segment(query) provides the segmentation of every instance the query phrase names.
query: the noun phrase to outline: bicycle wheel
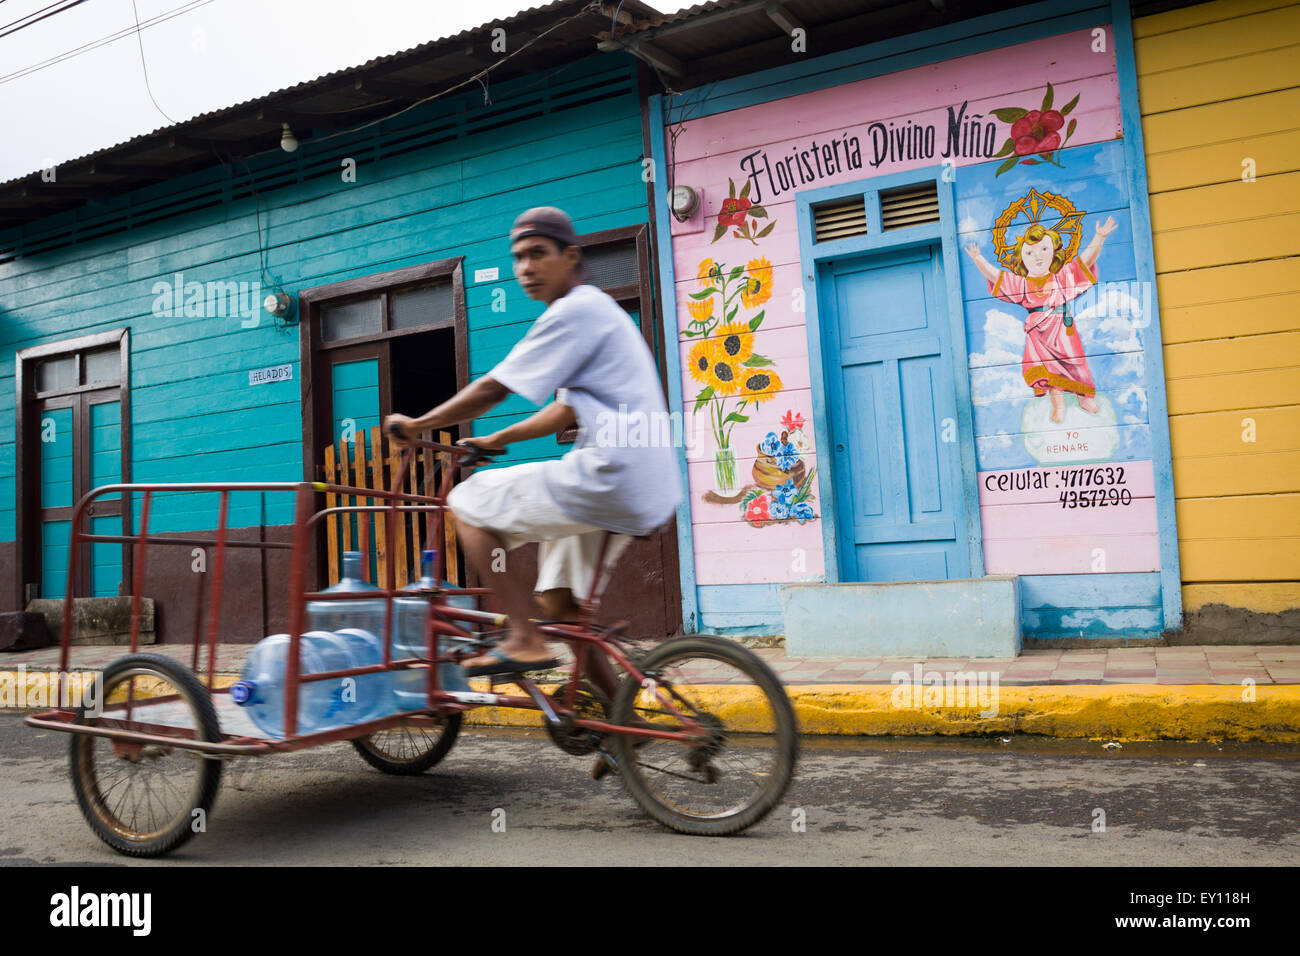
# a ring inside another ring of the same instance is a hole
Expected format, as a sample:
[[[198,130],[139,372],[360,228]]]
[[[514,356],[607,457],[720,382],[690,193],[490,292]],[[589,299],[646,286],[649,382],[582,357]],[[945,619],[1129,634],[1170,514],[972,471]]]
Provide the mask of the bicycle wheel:
[[[80,809],[96,835],[120,854],[138,857],[155,857],[170,852],[204,829],[220,782],[222,762],[193,750],[158,744],[129,744],[98,736],[73,734],[70,743],[70,776]],[[123,730],[212,741],[221,740],[220,725],[207,689],[185,668],[161,655],[139,654],[118,659],[104,671],[99,716],[88,715],[84,705],[77,710],[76,723],[115,727]],[[126,700],[128,689],[134,699],[130,717],[116,703]]]
[[[637,666],[647,679],[642,686],[626,679],[614,700],[612,722],[624,726],[649,723],[665,730],[684,733],[689,727],[663,704],[662,694],[680,714],[698,723],[706,734],[692,743],[611,733],[611,742],[624,783],[632,797],[656,820],[680,832],[698,835],[726,835],[741,831],[762,819],[781,799],[790,783],[797,757],[798,735],[793,708],[778,678],[760,658],[744,647],[720,638],[688,637],[668,641],[648,653]]]
[[[352,745],[367,763],[385,773],[396,775],[413,775],[427,770],[443,759],[455,743],[461,726],[462,713],[454,713],[436,726],[405,724],[352,740]]]

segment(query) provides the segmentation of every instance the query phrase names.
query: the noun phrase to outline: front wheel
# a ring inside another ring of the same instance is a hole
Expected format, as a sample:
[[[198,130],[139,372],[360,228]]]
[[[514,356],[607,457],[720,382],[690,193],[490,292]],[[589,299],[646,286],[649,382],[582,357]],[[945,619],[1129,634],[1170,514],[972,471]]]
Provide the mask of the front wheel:
[[[462,713],[453,713],[435,727],[418,724],[404,724],[377,732],[365,737],[353,739],[352,744],[365,761],[382,772],[395,775],[411,775],[421,773],[441,761],[451,749],[458,736],[462,719]]]
[[[639,684],[629,678],[622,684],[613,704],[612,722],[624,726],[648,726],[675,732],[690,732],[692,722],[697,727],[690,742],[613,733],[612,746],[628,793],[656,820],[680,832],[698,835],[726,835],[742,831],[765,817],[781,800],[792,778],[798,750],[798,732],[793,707],[778,678],[756,654],[732,641],[708,637],[685,637],[666,642],[648,653],[637,665],[645,679]]]
[[[105,737],[73,733],[70,743],[70,773],[77,802],[95,835],[121,854],[139,857],[157,857],[174,849],[204,829],[220,782],[221,762],[190,749],[159,743],[132,743]],[[209,693],[193,673],[164,656],[139,653],[119,659],[106,668],[95,714],[81,706],[75,723],[187,740],[221,741],[220,726]]]

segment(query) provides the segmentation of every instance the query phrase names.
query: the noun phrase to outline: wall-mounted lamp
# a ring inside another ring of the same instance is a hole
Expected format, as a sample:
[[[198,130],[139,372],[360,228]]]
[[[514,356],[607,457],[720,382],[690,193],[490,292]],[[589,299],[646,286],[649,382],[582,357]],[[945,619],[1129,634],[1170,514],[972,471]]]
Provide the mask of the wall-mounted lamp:
[[[281,148],[286,152],[293,152],[297,150],[299,142],[292,132],[288,123],[283,121],[282,126]]]
[[[675,185],[669,193],[668,202],[672,214],[679,222],[686,222],[694,213],[699,205],[699,195],[696,190],[691,187],[683,185]]]
[[[292,321],[296,311],[296,303],[293,297],[283,292],[277,292],[268,295],[264,301],[264,309],[277,320]]]

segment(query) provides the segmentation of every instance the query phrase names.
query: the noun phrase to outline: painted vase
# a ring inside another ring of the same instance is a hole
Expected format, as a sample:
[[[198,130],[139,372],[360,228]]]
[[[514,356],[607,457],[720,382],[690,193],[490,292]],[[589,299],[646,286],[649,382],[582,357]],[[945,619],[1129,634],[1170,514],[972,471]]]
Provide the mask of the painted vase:
[[[736,462],[734,452],[728,447],[722,447],[717,450],[715,461],[715,481],[718,493],[725,496],[733,493],[736,486]]]

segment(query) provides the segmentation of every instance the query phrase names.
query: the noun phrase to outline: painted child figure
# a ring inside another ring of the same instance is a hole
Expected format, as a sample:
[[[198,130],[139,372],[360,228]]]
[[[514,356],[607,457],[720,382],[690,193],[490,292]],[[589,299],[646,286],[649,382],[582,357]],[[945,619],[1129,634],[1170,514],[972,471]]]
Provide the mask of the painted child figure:
[[[1066,260],[1066,250],[1059,234],[1036,223],[1030,226],[1014,245],[1016,261],[1011,272],[996,269],[985,260],[974,240],[965,249],[989,284],[990,293],[1006,302],[1027,308],[1025,324],[1026,338],[1022,367],[1024,378],[1036,395],[1049,394],[1052,406],[1051,421],[1059,423],[1064,420],[1064,392],[1075,393],[1080,409],[1094,415],[1100,410],[1095,397],[1095,386],[1087,364],[1081,337],[1076,333],[1068,304],[1096,283],[1096,261],[1105,239],[1117,228],[1112,216],[1097,225],[1094,238],[1078,257]]]

